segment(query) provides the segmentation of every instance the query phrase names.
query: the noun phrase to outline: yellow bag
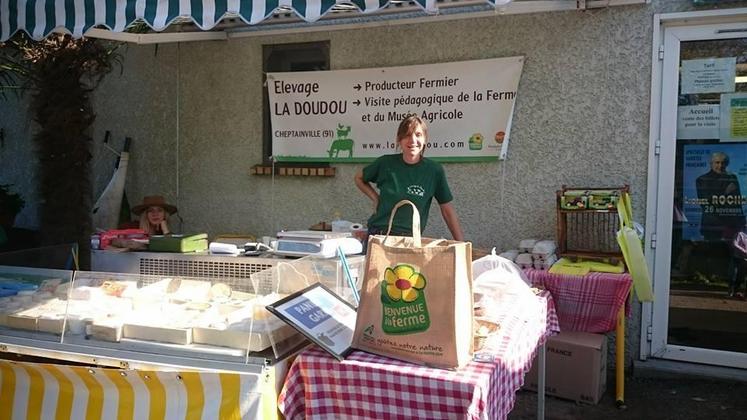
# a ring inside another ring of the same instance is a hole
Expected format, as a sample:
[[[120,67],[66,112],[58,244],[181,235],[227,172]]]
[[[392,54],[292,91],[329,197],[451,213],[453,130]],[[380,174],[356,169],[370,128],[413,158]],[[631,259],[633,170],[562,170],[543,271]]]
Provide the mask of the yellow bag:
[[[632,207],[628,193],[623,193],[618,202],[617,207],[621,225],[620,229],[617,233],[617,240],[622,252],[627,266],[633,280],[633,287],[639,301],[643,302],[648,301],[653,301],[654,299],[647,263],[643,251],[642,244],[632,224]]]
[[[410,204],[413,208],[413,237],[405,237],[376,235],[369,238],[365,272],[353,339],[353,347],[380,355],[440,368],[454,368],[465,365],[471,358],[473,309],[472,302],[471,243],[438,239],[421,238],[419,213],[412,202],[403,199],[393,208],[389,223],[390,231],[394,214],[400,206]]]

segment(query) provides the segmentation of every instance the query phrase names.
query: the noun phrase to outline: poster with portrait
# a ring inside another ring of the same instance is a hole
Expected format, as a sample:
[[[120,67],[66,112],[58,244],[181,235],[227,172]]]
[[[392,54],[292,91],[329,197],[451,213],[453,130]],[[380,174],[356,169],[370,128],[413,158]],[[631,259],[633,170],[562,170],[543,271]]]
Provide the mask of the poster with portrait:
[[[747,143],[730,143],[726,144],[684,144],[682,186],[682,203],[675,203],[674,221],[682,223],[683,239],[698,241],[719,241],[728,240],[744,226],[747,213]]]

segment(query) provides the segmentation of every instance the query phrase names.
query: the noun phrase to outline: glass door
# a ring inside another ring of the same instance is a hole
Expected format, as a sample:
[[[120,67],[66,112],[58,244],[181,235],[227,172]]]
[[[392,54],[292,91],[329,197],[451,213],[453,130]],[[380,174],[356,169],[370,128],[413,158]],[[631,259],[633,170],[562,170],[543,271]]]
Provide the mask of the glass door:
[[[654,270],[656,300],[653,305],[652,355],[656,357],[736,367],[747,368],[747,303],[745,299],[747,276],[747,139],[747,21],[740,23],[673,27],[664,29],[659,166],[657,204],[657,243]]]

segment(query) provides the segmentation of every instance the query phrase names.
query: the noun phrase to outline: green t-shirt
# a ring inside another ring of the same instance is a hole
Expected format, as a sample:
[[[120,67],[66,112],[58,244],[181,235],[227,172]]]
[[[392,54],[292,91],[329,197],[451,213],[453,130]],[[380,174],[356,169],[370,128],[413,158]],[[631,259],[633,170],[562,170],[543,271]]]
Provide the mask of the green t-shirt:
[[[387,231],[390,214],[395,204],[404,199],[412,201],[418,209],[421,217],[421,234],[426,225],[431,204],[434,197],[440,205],[454,200],[445,177],[443,167],[438,163],[425,157],[415,164],[407,164],[400,154],[383,155],[363,169],[363,180],[376,184],[380,195],[378,206],[374,215],[369,218],[368,227]],[[394,234],[412,235],[412,209],[409,205],[398,210],[393,222],[392,230]]]

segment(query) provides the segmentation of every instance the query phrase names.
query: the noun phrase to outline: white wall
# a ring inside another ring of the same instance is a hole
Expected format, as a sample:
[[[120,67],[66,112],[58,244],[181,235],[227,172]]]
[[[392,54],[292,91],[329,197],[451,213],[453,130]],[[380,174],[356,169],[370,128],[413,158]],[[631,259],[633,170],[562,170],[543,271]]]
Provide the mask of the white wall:
[[[637,6],[577,12],[505,16],[403,26],[369,28],[173,45],[130,47],[125,57],[123,75],[112,74],[97,92],[95,139],[101,139],[108,128],[120,140],[126,135],[134,138],[127,192],[132,202],[149,193],[162,193],[179,206],[186,232],[274,234],[278,229],[302,229],[321,220],[330,220],[336,210],[347,220],[366,222],[371,205],[353,184],[352,177],[361,165],[338,164],[335,178],[277,177],[274,182],[268,177],[251,176],[248,169],[262,160],[262,44],[329,40],[332,69],[376,67],[525,55],[526,61],[518,93],[507,162],[445,164],[466,237],[479,246],[509,248],[525,237],[555,237],[554,191],[563,184],[581,186],[632,185],[638,215],[643,216],[645,191],[650,67],[651,7]],[[113,157],[97,152],[95,191],[103,189]],[[433,210],[426,234],[433,237],[449,234],[437,211]]]

